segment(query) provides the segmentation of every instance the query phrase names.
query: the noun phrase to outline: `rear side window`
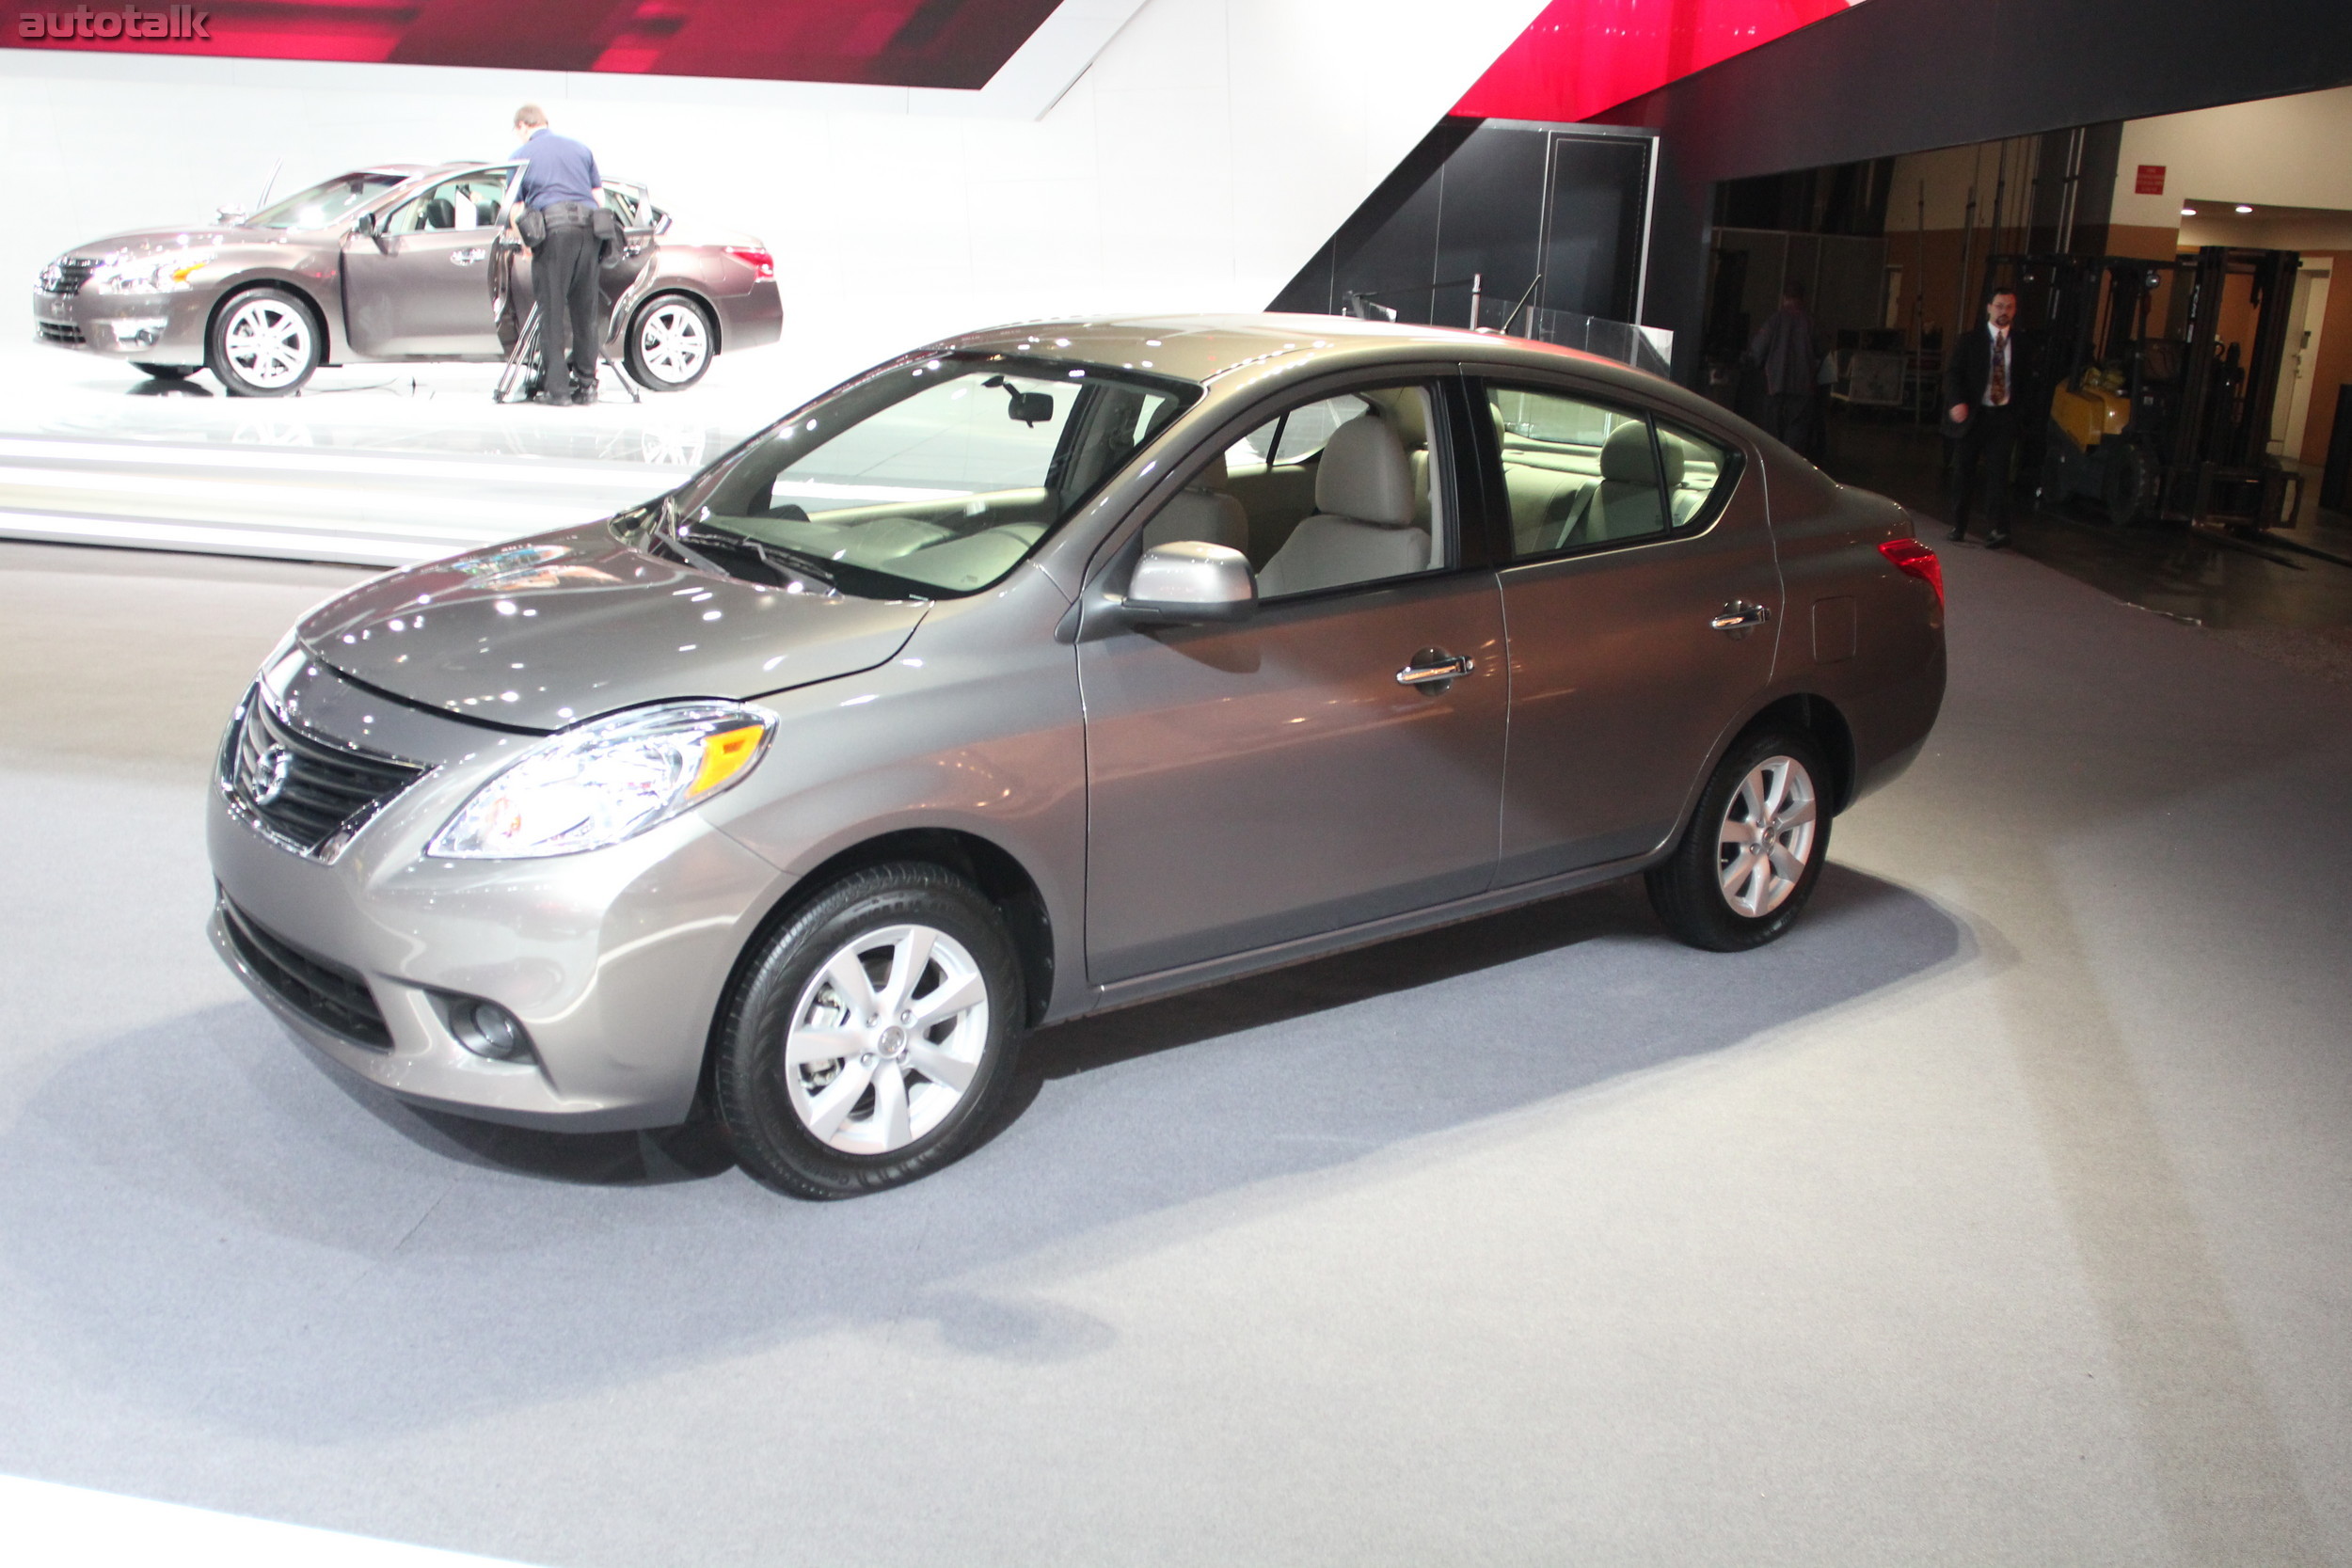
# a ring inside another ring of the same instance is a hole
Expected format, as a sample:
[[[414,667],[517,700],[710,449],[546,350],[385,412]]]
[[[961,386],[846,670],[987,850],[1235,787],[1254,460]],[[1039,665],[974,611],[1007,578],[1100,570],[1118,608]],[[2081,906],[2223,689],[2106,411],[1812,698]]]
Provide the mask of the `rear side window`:
[[[1686,427],[1644,412],[1539,388],[1490,386],[1487,390],[1511,518],[1511,559],[1525,560],[1638,541],[1705,527],[1718,514],[1735,481],[1740,462],[1737,450]]]
[[[1740,463],[1739,451],[1724,443],[1661,418],[1655,421],[1665,478],[1673,528],[1678,531],[1703,529],[1719,514],[1735,484]]]

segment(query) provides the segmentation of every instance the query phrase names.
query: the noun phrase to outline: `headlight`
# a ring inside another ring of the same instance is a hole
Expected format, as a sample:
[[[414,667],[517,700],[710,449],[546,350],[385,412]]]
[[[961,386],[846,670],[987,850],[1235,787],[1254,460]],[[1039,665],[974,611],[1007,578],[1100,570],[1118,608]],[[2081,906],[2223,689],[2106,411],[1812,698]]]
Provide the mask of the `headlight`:
[[[148,293],[180,292],[194,287],[199,273],[214,260],[209,253],[176,251],[158,257],[131,258],[113,262],[94,273],[85,288],[102,293]]]
[[[594,849],[626,840],[716,795],[747,775],[765,749],[774,716],[739,703],[698,702],[669,705],[615,715],[551,738],[516,761],[478,790],[436,835],[426,852],[436,857],[497,859],[553,856]]]

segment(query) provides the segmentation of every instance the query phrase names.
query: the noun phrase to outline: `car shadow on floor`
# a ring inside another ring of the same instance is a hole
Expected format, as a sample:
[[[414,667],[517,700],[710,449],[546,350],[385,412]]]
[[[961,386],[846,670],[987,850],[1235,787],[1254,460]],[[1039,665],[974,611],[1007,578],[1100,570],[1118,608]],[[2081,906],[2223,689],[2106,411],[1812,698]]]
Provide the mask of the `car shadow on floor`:
[[[1118,1250],[1136,1221],[1216,1224],[1225,1196],[1311,1174],[1689,1058],[1720,1053],[1965,958],[1964,929],[1924,896],[1833,865],[1806,919],[1784,941],[1748,955],[1699,954],[1663,937],[1633,887],[1606,888],[1041,1032],[1030,1041],[1022,1101],[987,1146],[925,1181],[848,1204],[796,1204],[660,1138],[538,1134],[424,1117],[307,1060],[255,1004],[234,1002],[74,1048],[0,1134],[0,1272],[13,1282],[4,1327],[40,1346],[40,1367],[84,1369],[54,1395],[69,1404],[95,1379],[117,1399],[278,1440],[331,1443],[442,1426],[464,1412],[510,1408],[779,1346],[851,1322],[910,1324],[944,1353],[1026,1362],[1092,1354],[1118,1338],[1111,1326],[1001,1283],[1025,1259]],[[28,1386],[17,1406],[30,1418],[43,1396]]]

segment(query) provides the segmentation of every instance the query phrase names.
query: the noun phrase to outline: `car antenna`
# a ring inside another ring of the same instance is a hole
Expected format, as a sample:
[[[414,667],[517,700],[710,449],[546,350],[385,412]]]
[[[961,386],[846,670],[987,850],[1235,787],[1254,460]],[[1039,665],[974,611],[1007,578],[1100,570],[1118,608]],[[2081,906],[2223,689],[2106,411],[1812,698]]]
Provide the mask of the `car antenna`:
[[[277,162],[253,210],[258,213],[265,208],[276,180],[282,170],[283,157],[281,156]]]

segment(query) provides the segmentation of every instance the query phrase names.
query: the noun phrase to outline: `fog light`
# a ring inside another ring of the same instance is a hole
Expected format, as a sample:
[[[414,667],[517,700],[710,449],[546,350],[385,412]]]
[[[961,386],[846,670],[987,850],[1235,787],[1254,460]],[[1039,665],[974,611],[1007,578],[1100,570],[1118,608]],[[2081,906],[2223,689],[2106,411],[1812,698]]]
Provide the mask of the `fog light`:
[[[494,1003],[474,998],[450,997],[445,999],[446,1015],[453,1036],[469,1052],[492,1060],[517,1061],[530,1059],[533,1052],[527,1033],[513,1015]]]
[[[149,319],[117,319],[110,324],[119,348],[143,348],[151,346],[159,341],[168,324],[167,317]]]

